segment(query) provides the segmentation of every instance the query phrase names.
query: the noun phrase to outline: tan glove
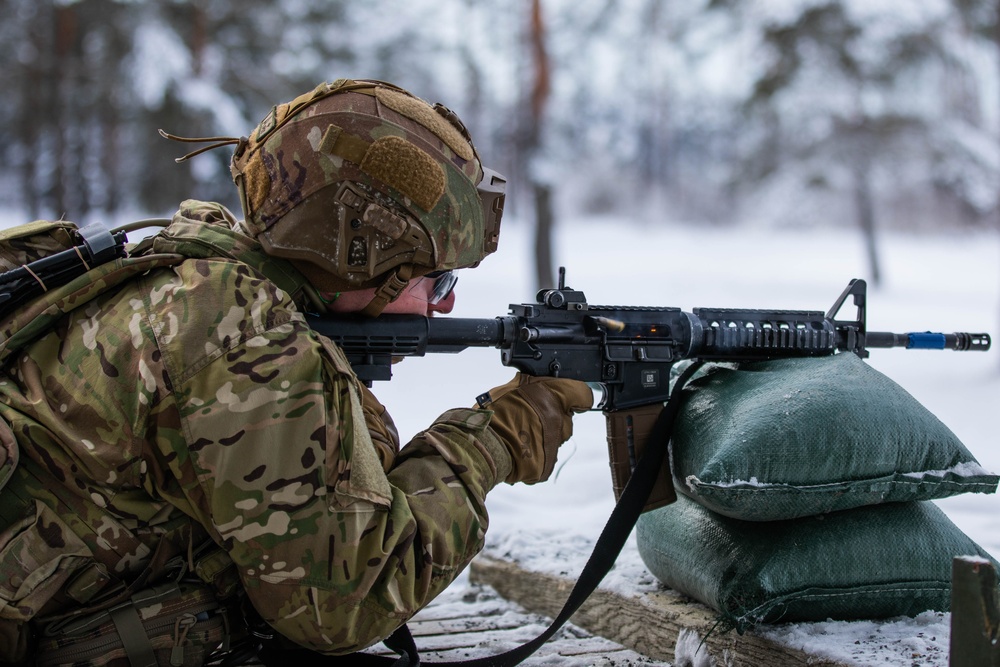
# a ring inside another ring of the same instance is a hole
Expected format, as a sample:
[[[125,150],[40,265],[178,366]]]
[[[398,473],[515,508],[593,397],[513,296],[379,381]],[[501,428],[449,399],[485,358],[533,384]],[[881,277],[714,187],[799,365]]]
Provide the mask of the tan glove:
[[[493,410],[490,426],[502,440],[512,458],[512,471],[505,481],[512,484],[519,481],[529,484],[545,481],[553,471],[559,446],[572,436],[572,414],[584,412],[593,406],[593,393],[586,383],[575,380],[528,376],[519,373],[509,382],[478,397],[479,406]]]

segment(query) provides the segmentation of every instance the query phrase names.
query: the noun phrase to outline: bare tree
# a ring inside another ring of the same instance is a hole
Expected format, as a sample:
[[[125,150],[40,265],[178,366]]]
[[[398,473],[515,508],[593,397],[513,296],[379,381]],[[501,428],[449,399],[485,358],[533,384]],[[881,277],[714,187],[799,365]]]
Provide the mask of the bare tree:
[[[921,96],[911,83],[919,77],[936,76],[943,80],[955,80],[955,72],[970,72],[970,65],[950,49],[951,24],[946,13],[923,22],[903,24],[899,30],[879,32],[841,0],[807,5],[799,14],[781,19],[753,16],[761,22],[761,43],[770,57],[766,69],[758,76],[746,106],[750,140],[743,145],[743,167],[738,173],[747,192],[766,187],[769,182],[797,182],[800,199],[824,195],[830,202],[842,201],[842,212],[853,217],[864,238],[871,282],[877,284],[886,277],[879,262],[877,231],[890,209],[885,205],[904,192],[928,202],[955,204],[949,210],[957,220],[978,215],[968,203],[973,183],[995,169],[955,136],[986,136],[968,110],[979,91],[966,84],[950,98]],[[742,11],[735,3],[729,10]]]
[[[998,70],[1000,72],[1000,0],[955,0],[956,5],[965,23],[971,30],[979,33],[992,41]],[[997,229],[1000,233],[1000,205],[997,205],[994,216]],[[1000,142],[1000,128],[997,128],[997,137]],[[1000,192],[1000,182],[997,182],[998,190]]]
[[[545,43],[546,39],[545,25],[542,12],[541,0],[531,0],[530,25],[530,41],[534,74],[530,99],[531,121],[528,136],[529,171],[528,176],[534,199],[535,217],[535,252],[536,284],[539,289],[553,286],[554,271],[552,253],[552,240],[554,224],[554,216],[552,200],[552,185],[547,179],[547,174],[541,173],[538,163],[542,156],[546,106],[551,92],[550,65]]]

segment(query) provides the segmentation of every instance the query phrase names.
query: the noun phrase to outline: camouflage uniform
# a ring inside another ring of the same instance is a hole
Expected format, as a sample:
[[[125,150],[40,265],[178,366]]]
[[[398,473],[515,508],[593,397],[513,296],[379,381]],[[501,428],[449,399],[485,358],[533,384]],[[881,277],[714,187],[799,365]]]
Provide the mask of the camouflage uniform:
[[[0,536],[0,595],[0,622],[23,620],[85,602],[108,581],[133,579],[168,545],[180,551],[206,533],[235,563],[243,588],[259,614],[285,637],[321,652],[353,652],[384,638],[449,584],[481,547],[488,522],[484,497],[511,469],[510,456],[489,426],[490,412],[461,408],[446,412],[401,450],[390,418],[353,374],[341,350],[311,330],[293,299],[304,279],[287,261],[266,256],[221,206],[188,200],[170,225],[144,252],[172,263],[131,279],[58,317],[49,331],[8,359],[0,378],[0,414],[10,426],[22,457],[5,494],[18,492],[27,514]],[[10,433],[0,433],[5,449],[10,452]]]

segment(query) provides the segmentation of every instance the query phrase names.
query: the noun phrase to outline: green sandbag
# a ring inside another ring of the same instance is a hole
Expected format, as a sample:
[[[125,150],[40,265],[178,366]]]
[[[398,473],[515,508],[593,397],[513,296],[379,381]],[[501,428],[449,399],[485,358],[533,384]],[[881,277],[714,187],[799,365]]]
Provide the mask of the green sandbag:
[[[763,523],[742,521],[718,515],[682,496],[675,503],[640,516],[636,537],[640,554],[650,571],[666,586],[701,601],[721,614],[724,624],[741,632],[759,623],[869,619],[916,615],[927,610],[947,611],[950,607],[952,559],[959,555],[974,555],[996,561],[962,532],[931,502],[885,504],[795,520]]]
[[[672,467],[677,489],[718,513],[746,520],[767,521],[788,519],[880,503],[938,499],[965,492],[994,493],[1000,478],[982,468],[960,440],[946,426],[901,387],[853,354],[847,353],[822,358],[777,360],[741,364],[738,368],[728,365],[712,365],[684,389],[685,397],[672,440]]]

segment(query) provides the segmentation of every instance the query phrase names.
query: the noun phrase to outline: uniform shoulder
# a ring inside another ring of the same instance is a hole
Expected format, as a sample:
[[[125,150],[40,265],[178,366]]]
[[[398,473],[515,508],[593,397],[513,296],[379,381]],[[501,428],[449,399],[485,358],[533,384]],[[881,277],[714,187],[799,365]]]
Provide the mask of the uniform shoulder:
[[[264,340],[252,341],[266,333],[291,341],[309,331],[304,317],[289,294],[245,263],[230,258],[205,257],[190,259],[150,276],[145,282],[142,298],[150,326],[172,374],[183,378],[223,354],[243,345],[265,345]]]

